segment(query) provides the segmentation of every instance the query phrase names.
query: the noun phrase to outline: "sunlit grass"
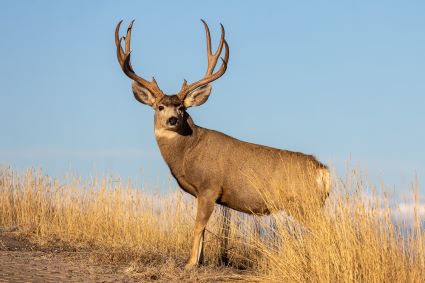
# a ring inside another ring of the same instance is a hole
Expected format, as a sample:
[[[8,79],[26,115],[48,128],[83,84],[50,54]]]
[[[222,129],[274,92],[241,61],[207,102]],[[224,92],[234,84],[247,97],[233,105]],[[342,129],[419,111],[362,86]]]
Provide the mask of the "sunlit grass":
[[[269,282],[421,282],[425,276],[424,232],[421,228],[424,208],[418,200],[419,185],[415,182],[413,186],[412,219],[408,222],[399,221],[396,226],[394,220],[400,212],[398,206],[390,205],[391,200],[365,180],[357,170],[351,170],[344,179],[333,178],[333,191],[324,208],[310,215],[304,227],[282,213],[264,217],[249,216],[232,211],[230,215],[230,233],[226,236],[222,229],[222,211],[218,208],[207,226],[205,266],[220,266],[225,251],[230,267],[226,269],[228,275],[216,274],[217,280],[239,280]],[[189,253],[196,206],[193,198],[177,189],[169,193],[158,193],[133,187],[130,183],[117,182],[110,178],[83,182],[77,178],[59,182],[44,175],[41,171],[29,170],[21,176],[7,167],[0,170],[0,227],[17,227],[19,232],[46,244],[53,241],[59,241],[77,248],[107,251],[102,254],[106,260],[127,262],[136,272],[138,259],[144,258],[142,263],[147,265],[153,260],[158,267],[167,265],[180,272]],[[170,258],[174,260],[175,264],[168,263]],[[275,206],[276,199],[269,203]],[[310,194],[305,195],[307,202]]]

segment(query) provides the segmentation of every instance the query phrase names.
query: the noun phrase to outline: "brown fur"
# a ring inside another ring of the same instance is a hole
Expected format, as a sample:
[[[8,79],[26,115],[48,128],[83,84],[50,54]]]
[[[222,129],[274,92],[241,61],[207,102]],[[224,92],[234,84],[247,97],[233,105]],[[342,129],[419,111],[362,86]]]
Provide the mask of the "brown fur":
[[[282,195],[287,194],[286,189],[292,188],[294,180],[305,178],[309,175],[309,169],[327,169],[325,165],[316,160],[314,156],[245,142],[216,131],[203,128],[195,125],[190,117],[186,116],[186,124],[178,135],[172,138],[164,138],[158,137],[157,141],[162,155],[181,188],[193,196],[208,195],[215,202],[245,213],[265,214],[270,213],[261,191],[265,194],[278,192]],[[329,188],[317,188],[316,194],[326,197]]]
[[[132,89],[135,97],[139,102],[151,106],[155,111],[155,136],[162,155],[181,188],[197,198],[197,212],[191,256],[186,267],[191,268],[197,265],[202,256],[203,238],[206,225],[217,203],[245,213],[267,214],[275,210],[284,210],[295,217],[302,220],[312,211],[320,209],[330,190],[330,180],[328,168],[310,155],[273,148],[241,141],[216,131],[196,126],[186,111],[189,107],[198,106],[206,102],[211,92],[211,82],[222,76],[226,71],[229,55],[229,48],[224,36],[224,29],[221,25],[222,34],[218,49],[214,54],[211,50],[211,40],[207,24],[203,21],[207,37],[208,68],[204,78],[192,84],[183,83],[181,91],[176,95],[166,96],[159,88],[155,80],[148,81],[136,75],[130,63],[130,39],[133,22],[129,25],[125,39],[125,51],[120,45],[124,38],[119,38],[120,21],[115,29],[115,41],[117,48],[117,58],[124,73],[133,80]],[[224,47],[225,53],[219,70],[214,74],[214,69]]]
[[[181,107],[174,96],[166,96],[157,104],[166,107],[169,115],[176,115],[179,119],[178,126],[169,129],[166,122],[169,117],[164,110],[155,112],[155,132],[162,130],[162,134],[157,134],[156,139],[162,155],[179,185],[183,190],[197,198],[198,204],[198,210],[194,232],[194,242],[191,255],[187,267],[190,268],[198,264],[202,255],[203,237],[205,227],[216,203],[220,204],[238,211],[251,214],[267,214],[275,210],[284,210],[291,215],[304,222],[309,213],[321,208],[330,191],[329,171],[326,166],[319,162],[314,156],[250,143],[239,140],[217,131],[211,130],[197,126],[186,111],[177,111]]]

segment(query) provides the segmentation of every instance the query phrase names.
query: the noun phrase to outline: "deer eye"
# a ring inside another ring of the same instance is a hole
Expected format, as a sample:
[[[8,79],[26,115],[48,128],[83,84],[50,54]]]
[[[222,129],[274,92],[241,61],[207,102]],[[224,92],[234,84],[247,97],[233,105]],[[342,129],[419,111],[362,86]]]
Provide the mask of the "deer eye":
[[[160,105],[158,108],[159,112],[160,111],[164,110],[164,106]]]

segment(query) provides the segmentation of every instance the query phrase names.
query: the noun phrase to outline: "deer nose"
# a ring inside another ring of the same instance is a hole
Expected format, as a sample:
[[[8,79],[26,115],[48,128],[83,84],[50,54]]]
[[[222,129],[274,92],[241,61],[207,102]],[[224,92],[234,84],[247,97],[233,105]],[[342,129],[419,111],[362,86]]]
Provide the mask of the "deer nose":
[[[169,124],[174,126],[175,125],[176,125],[178,120],[177,117],[172,117],[168,119],[168,122]]]

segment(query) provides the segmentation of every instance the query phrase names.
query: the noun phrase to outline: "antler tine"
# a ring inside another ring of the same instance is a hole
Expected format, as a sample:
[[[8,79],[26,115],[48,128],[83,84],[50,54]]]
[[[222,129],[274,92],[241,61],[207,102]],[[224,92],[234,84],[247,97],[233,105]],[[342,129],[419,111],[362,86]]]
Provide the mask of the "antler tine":
[[[225,62],[226,66],[227,69],[227,65],[229,57],[229,48],[228,44],[226,40],[224,40],[225,51],[225,55],[223,61]]]
[[[206,34],[207,48],[207,55],[212,55],[211,48],[211,38],[209,28],[206,22],[202,19],[201,20],[204,25],[205,30]]]
[[[225,31],[224,26],[220,23],[221,30],[221,34],[220,43],[218,48],[215,54],[214,55],[222,54],[221,53],[222,49],[224,41],[225,41]]]
[[[123,21],[121,19],[117,25],[115,31],[115,41],[117,48],[117,57],[121,67],[124,61],[123,51],[121,45],[121,39],[123,39],[119,37],[119,30],[121,25]]]
[[[222,51],[225,36],[225,32],[224,28],[222,24],[220,24],[221,28],[221,36],[219,45],[215,53],[213,55],[211,48],[211,38],[209,28],[207,24],[204,20],[201,19],[204,25],[206,33],[207,48],[208,62],[208,66],[207,70],[206,75],[211,75],[217,63],[219,57]]]
[[[132,20],[127,29],[127,31],[125,39],[125,51],[126,53],[130,53],[130,47],[131,33],[133,24],[135,20]]]
[[[135,20],[133,19],[129,25],[127,29],[127,32],[125,37],[123,37],[125,41],[125,53],[128,54],[131,52],[130,45],[131,37],[131,33],[133,25],[133,24]],[[128,62],[130,63],[128,63],[131,70],[134,72],[131,63],[131,61]]]
[[[227,65],[229,57],[229,48],[226,40],[225,39],[225,31],[223,26],[221,23],[221,37],[219,45],[214,55],[211,50],[211,38],[209,28],[205,21],[201,19],[203,23],[205,28],[207,45],[208,65],[206,73],[203,79],[194,83],[188,85],[185,79],[178,95],[179,98],[183,100],[189,93],[197,88],[207,84],[219,78],[224,74],[227,69]],[[225,51],[224,60],[222,57],[222,64],[219,70],[215,74],[213,72],[217,64],[218,59],[222,52],[223,46],[225,47]]]
[[[123,71],[127,76],[140,84],[151,92],[158,99],[164,96],[164,94],[160,88],[158,87],[157,83],[154,78],[151,82],[146,80],[136,74],[133,69],[131,65],[130,59],[131,49],[130,51],[131,32],[134,20],[129,24],[127,31],[126,37],[119,38],[119,31],[122,21],[122,19],[117,25],[115,32],[115,41],[117,48],[117,57],[120,65]],[[125,51],[123,50],[121,42],[125,38]]]
[[[219,56],[221,55],[225,39],[225,32],[224,28],[222,24],[220,24],[221,28],[221,36],[219,45],[215,53],[214,54],[210,54],[211,56],[211,64],[209,64],[208,70],[208,74],[211,74],[213,71],[217,63]]]

